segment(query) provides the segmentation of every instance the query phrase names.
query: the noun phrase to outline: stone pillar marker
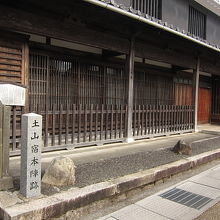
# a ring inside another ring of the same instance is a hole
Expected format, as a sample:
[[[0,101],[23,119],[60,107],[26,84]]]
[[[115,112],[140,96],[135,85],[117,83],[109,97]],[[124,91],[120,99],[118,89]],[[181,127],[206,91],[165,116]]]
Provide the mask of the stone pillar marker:
[[[30,113],[22,115],[22,119],[21,154],[21,165],[20,188],[20,193],[27,198],[35,197],[41,195],[41,160],[42,138],[42,116],[34,113]]]

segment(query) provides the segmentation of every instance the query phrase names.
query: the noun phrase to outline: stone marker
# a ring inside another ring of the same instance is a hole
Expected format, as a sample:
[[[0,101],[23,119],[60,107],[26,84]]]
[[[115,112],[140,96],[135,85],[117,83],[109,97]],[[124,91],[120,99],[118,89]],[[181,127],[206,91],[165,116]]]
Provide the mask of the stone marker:
[[[38,196],[41,194],[41,159],[42,137],[42,116],[32,113],[22,115],[22,124],[21,157],[21,166],[20,189],[20,193],[27,198]]]

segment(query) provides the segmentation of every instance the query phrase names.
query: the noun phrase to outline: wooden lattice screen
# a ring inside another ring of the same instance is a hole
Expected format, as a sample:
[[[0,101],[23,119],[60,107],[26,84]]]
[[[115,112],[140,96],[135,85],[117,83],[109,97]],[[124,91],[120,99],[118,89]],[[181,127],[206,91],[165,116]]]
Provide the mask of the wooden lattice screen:
[[[90,62],[83,61],[73,58],[65,58],[53,56],[53,57],[43,54],[30,53],[30,75],[29,84],[30,82],[29,99],[30,111],[42,110],[46,108],[52,110],[53,104],[60,106],[61,104],[65,107],[72,104],[83,104],[81,105],[90,104],[125,104],[126,100],[126,79],[123,66],[112,66],[109,64]]]
[[[95,144],[105,143],[125,140],[127,131],[127,117],[128,113],[127,96],[128,92],[127,87],[128,82],[123,63],[119,64],[108,62],[102,62],[90,59],[89,61],[79,57],[60,55],[53,53],[31,51],[30,55],[29,76],[29,111],[43,115],[43,134],[44,144],[43,151]],[[193,117],[194,111],[191,104],[184,101],[190,91],[176,82],[172,73],[164,72],[157,69],[152,69],[141,67],[135,68],[134,81],[134,104],[132,121],[132,133],[135,138],[139,138],[157,136],[191,131],[194,126]],[[12,154],[18,154],[20,146],[20,118],[22,113],[20,109],[13,109],[13,121],[12,150]]]

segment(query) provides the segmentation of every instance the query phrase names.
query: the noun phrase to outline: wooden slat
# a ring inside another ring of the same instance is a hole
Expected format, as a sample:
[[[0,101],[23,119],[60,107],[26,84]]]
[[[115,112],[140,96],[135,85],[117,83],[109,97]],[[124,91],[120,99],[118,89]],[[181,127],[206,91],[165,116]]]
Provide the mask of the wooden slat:
[[[108,135],[109,131],[108,133],[109,127],[109,116],[108,105],[106,105],[106,113],[105,117],[106,115],[105,120],[105,137],[106,141],[108,139]],[[104,124],[104,121],[103,122]]]
[[[21,70],[21,65],[19,66],[10,64],[6,65],[4,64],[0,64],[0,70],[4,71],[8,72],[6,71],[13,72],[21,72],[22,68]]]
[[[111,116],[110,114],[111,118],[110,133],[110,139],[113,139],[113,127],[114,119],[114,115],[113,110],[114,112],[114,107],[115,106],[111,105]]]
[[[148,118],[149,116],[148,125],[148,135],[152,134],[152,130],[151,129],[153,128],[152,124],[153,126],[152,119],[152,107],[150,104],[148,110],[149,108],[148,112],[149,110],[148,116],[149,114]]]
[[[49,121],[48,114],[48,109],[46,106],[45,113],[46,113],[45,116],[45,129],[44,142],[44,146],[47,147],[48,145],[48,130],[49,124],[48,119]]]
[[[90,127],[89,131],[90,129],[89,134],[89,141],[91,142],[92,141],[93,129],[93,112],[94,114],[93,108],[93,104],[91,104],[90,109]]]
[[[117,139],[118,127],[118,116],[119,114],[118,105],[115,105],[115,126],[114,130],[115,130],[114,138]]]
[[[3,53],[0,51],[0,58],[7,59],[11,60],[20,61],[22,60],[22,56],[20,55],[13,54]]]
[[[148,135],[148,130],[149,132],[148,128],[148,124],[149,110],[148,112],[149,105],[145,105],[145,107],[143,104],[143,108],[145,111],[144,124],[145,122],[145,130],[143,134],[146,135]]]
[[[17,66],[20,67],[21,65],[21,60],[14,60],[5,58],[1,58],[0,56],[0,64],[7,65]]]
[[[79,104],[78,109],[78,133],[77,142],[80,143],[81,129],[81,118],[82,110],[82,106],[83,105]]]
[[[0,51],[5,53],[12,54],[21,55],[22,51],[21,49],[17,49],[13,48],[5,47],[0,46]]]
[[[99,119],[98,121],[99,117],[98,111],[99,109],[98,103],[96,106],[95,119],[95,141],[97,141],[98,137],[97,139],[98,133],[98,127]]]
[[[52,110],[52,142],[51,143],[53,147],[55,144],[55,137],[56,123],[56,117],[55,112],[56,108],[55,110],[55,106],[53,103]]]
[[[88,123],[87,119],[87,115],[88,117],[87,112],[87,105],[85,105],[84,108],[84,130],[83,141],[86,142],[86,139],[88,127],[87,121]]]
[[[122,138],[123,132],[123,107],[124,106],[120,105],[120,138]]]
[[[72,138],[71,143],[74,144],[75,142],[75,129],[76,123],[75,125],[76,119],[76,106],[74,103],[72,106]]]
[[[67,108],[66,111],[66,121],[65,125],[66,129],[65,136],[65,144],[68,144],[69,140],[68,142],[69,130],[69,105],[67,105],[66,108]]]
[[[1,70],[0,68],[0,76],[14,77],[18,77],[21,78],[21,72],[11,71],[5,70]]]
[[[141,127],[141,107],[142,106],[138,105],[138,113],[137,111],[138,115],[138,123],[137,132],[137,136],[139,136],[141,132],[140,133]]]
[[[59,122],[59,136],[58,141],[59,139],[59,145],[61,145],[62,141],[62,135],[63,121],[63,106],[61,103],[60,107]]]
[[[100,140],[103,140],[103,131],[104,117],[104,106],[102,103],[101,108],[101,115],[100,130]],[[106,118],[107,116],[107,110],[106,112]]]
[[[137,107],[138,106],[134,105],[134,114],[133,112],[134,116],[133,118],[134,118],[133,124],[134,128],[133,127],[134,132],[134,136],[138,135],[137,134],[137,122],[136,118],[137,112]]]

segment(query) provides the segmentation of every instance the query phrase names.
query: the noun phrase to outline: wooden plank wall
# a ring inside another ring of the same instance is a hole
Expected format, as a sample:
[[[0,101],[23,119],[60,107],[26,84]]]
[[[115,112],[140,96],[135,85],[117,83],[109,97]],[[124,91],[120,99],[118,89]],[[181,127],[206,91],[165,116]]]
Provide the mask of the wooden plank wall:
[[[3,82],[11,82],[15,83],[22,84],[23,79],[22,74],[22,43],[20,42],[17,43],[19,44],[12,44],[6,41],[2,40],[0,40],[0,81]]]
[[[199,88],[198,107],[198,124],[202,124],[211,122],[210,121],[211,111],[211,89],[205,88]]]

